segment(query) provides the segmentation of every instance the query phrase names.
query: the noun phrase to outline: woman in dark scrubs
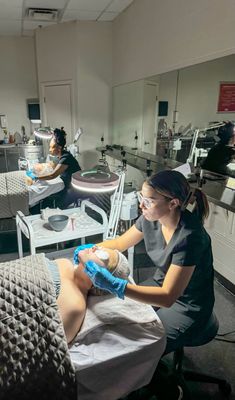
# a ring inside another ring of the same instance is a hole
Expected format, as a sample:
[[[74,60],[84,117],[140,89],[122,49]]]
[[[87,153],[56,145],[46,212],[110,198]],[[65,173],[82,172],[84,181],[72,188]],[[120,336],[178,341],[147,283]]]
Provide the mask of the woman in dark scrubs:
[[[139,195],[140,206],[142,214],[133,226],[126,232],[116,239],[105,241],[101,245],[108,248],[117,249],[122,252],[135,245],[144,239],[146,251],[156,266],[155,276],[139,285],[133,285],[122,279],[113,278],[111,274],[90,261],[85,260],[85,270],[95,286],[105,289],[121,298],[127,296],[134,299],[154,306],[166,330],[167,342],[165,353],[171,352],[187,343],[195,336],[195,332],[203,333],[203,329],[212,313],[214,302],[213,276],[214,278],[212,250],[210,238],[203,226],[204,219],[208,216],[209,210],[206,197],[200,189],[192,191],[185,177],[180,172],[167,170],[159,172],[146,180]],[[194,203],[194,209],[191,213],[186,208],[189,203]]]
[[[41,208],[53,207],[54,201],[56,201],[56,206],[62,208],[66,208],[66,206],[72,202],[74,196],[73,191],[71,187],[71,180],[72,174],[80,170],[81,170],[78,162],[72,154],[68,151],[64,149],[66,142],[66,134],[62,127],[61,129],[56,128],[55,130],[49,146],[49,151],[50,155],[58,158],[58,162],[54,168],[53,171],[45,175],[35,176],[35,174],[32,174],[29,176],[35,180],[50,180],[60,176],[64,183],[64,189],[61,191],[44,199],[41,205]],[[40,205],[36,205],[29,210],[33,214],[40,212]]]
[[[65,131],[61,128],[61,129],[56,128],[55,130],[49,146],[49,151],[50,155],[58,157],[58,162],[52,172],[46,175],[42,175],[35,178],[41,180],[50,180],[56,178],[58,175],[63,180],[66,190],[70,185],[71,181],[71,177],[74,172],[81,170],[77,160],[73,156],[70,152],[64,149],[66,142],[66,135]]]
[[[235,128],[234,123],[230,122],[220,127],[218,131],[218,136],[220,140],[213,148],[211,148],[205,160],[201,166],[203,169],[207,170],[224,175],[235,177],[235,170],[230,169],[227,165],[232,162],[235,157]]]

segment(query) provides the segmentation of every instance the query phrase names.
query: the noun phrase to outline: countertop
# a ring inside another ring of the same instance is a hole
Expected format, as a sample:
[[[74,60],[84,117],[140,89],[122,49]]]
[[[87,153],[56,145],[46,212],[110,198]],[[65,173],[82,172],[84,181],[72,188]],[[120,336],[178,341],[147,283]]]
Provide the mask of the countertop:
[[[126,146],[122,146],[114,147],[109,146],[109,148],[103,147],[98,147],[97,150],[101,152],[105,150],[105,154],[121,161],[126,160],[127,164],[133,167],[146,172],[149,171],[155,172],[166,169],[173,169],[183,164],[179,162],[171,159],[164,158],[160,156],[140,151],[141,150],[135,150]]]
[[[0,149],[3,149],[12,148],[16,146],[15,144],[9,144],[11,143],[7,144],[0,144]]]
[[[121,161],[125,159],[127,164],[144,172],[149,175],[153,172],[156,172],[167,169],[173,169],[183,164],[174,160],[165,158],[138,150],[134,150],[126,146],[122,146],[113,147],[109,146],[108,149],[105,147],[100,147],[96,149],[101,152],[104,151],[106,155],[112,157]],[[221,207],[230,211],[235,212],[235,179],[220,175],[215,175],[208,171],[204,171],[204,176],[202,185],[202,189],[207,196],[209,201]],[[198,182],[189,182],[192,187],[198,186]],[[125,154],[120,154],[125,151]]]

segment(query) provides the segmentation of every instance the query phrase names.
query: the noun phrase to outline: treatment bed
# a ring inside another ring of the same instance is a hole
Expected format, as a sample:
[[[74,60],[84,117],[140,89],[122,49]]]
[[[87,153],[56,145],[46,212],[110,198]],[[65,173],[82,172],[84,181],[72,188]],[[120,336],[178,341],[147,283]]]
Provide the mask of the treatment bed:
[[[12,400],[22,398],[26,400],[34,398],[47,399],[55,398],[60,400],[116,400],[145,385],[149,382],[165,347],[165,338],[162,324],[151,307],[129,299],[121,300],[110,295],[102,296],[89,296],[86,315],[81,329],[69,349],[67,345],[56,302],[53,285],[45,261],[44,254],[38,254],[0,264],[0,368],[0,391],[2,400]]]

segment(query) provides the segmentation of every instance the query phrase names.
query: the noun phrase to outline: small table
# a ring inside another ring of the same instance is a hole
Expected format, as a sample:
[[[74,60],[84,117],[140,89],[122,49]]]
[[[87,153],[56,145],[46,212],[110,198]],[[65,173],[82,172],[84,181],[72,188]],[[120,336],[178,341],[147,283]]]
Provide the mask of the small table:
[[[92,235],[103,234],[103,240],[108,227],[108,220],[105,211],[85,199],[81,204],[81,207],[64,210],[57,213],[68,215],[70,219],[66,228],[60,232],[52,230],[46,220],[41,219],[41,214],[29,216],[25,216],[21,211],[17,211],[16,220],[17,235],[19,258],[23,257],[22,233],[29,239],[30,245],[30,254],[36,254],[36,248],[52,244],[71,240],[81,238],[81,242],[85,244],[85,238]],[[98,222],[86,213],[86,207],[87,207],[97,212],[102,218],[102,223]],[[71,217],[73,217],[73,221],[71,221]]]

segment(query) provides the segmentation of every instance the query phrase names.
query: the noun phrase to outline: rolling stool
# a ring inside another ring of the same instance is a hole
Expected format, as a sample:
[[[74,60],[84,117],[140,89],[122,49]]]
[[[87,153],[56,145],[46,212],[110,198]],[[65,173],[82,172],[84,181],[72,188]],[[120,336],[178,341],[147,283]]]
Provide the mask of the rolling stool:
[[[208,343],[216,336],[219,326],[218,320],[213,312],[205,327],[203,331],[203,337],[200,337],[200,335],[195,336],[195,339],[189,343],[185,344],[185,346],[176,350],[173,356],[173,370],[179,380],[179,385],[183,388],[184,394],[184,399],[190,399],[190,393],[187,387],[186,380],[198,382],[214,383],[218,385],[222,393],[227,397],[229,397],[231,390],[231,385],[225,380],[205,374],[199,373],[195,371],[183,370],[182,366],[183,362],[184,352],[184,347],[194,347],[203,345]]]

